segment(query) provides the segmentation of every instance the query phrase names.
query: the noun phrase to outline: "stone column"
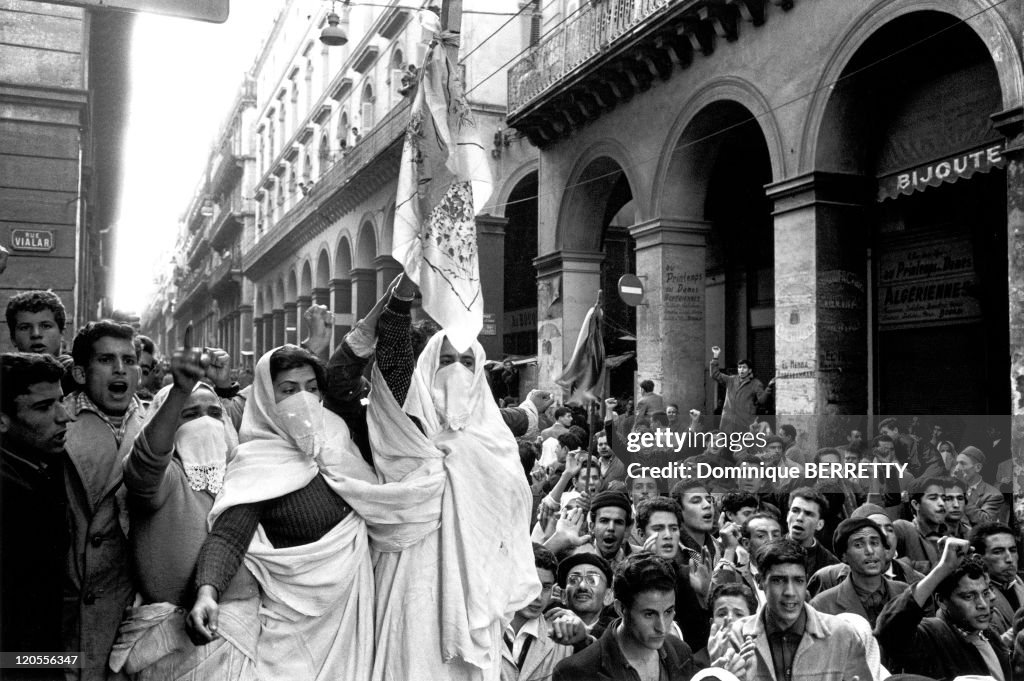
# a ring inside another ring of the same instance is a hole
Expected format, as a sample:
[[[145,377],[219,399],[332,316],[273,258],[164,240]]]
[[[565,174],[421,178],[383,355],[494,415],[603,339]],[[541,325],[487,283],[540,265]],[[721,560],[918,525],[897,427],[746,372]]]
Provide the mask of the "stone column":
[[[356,268],[351,270],[350,275],[352,291],[352,307],[351,311],[354,315],[354,320],[360,319],[371,309],[377,298],[376,291],[376,280],[377,274],[375,270],[367,268]]]
[[[868,235],[865,205],[870,200],[869,181],[861,176],[813,172],[767,186],[767,196],[774,201],[776,376],[776,413],[808,435],[808,451],[840,441],[851,422],[835,416],[867,414],[868,344],[867,284],[864,257]],[[767,382],[772,372],[761,369],[761,379]]]
[[[538,387],[552,390],[559,394],[563,390],[554,382],[570,358],[586,313],[594,304],[601,285],[601,264],[605,258],[602,252],[561,250],[535,258],[534,263],[537,270],[538,290]]]
[[[504,250],[505,230],[509,219],[487,215],[478,215],[476,219],[478,247],[480,258],[480,277],[484,303],[484,327],[479,337],[480,342],[489,358],[499,360],[503,357],[504,271]]]
[[[1024,459],[1020,454],[1024,445],[1024,111],[1019,108],[998,113],[992,117],[995,127],[1007,138],[1003,156],[1007,159],[1006,172],[1008,260],[1009,330],[1011,412],[1010,437],[1013,456],[1013,491],[1017,500],[1024,492]],[[993,479],[1001,462],[996,462],[985,476],[987,480]]]
[[[637,312],[637,365],[640,378],[654,380],[657,392],[664,396],[666,403],[675,402],[684,413],[691,407],[705,404],[708,368],[705,309],[706,244],[711,225],[706,221],[671,218],[658,218],[631,226],[630,231],[636,243],[636,272],[644,285],[645,297]],[[617,295],[617,291],[608,291],[606,295]]]
[[[297,299],[296,322],[296,326],[297,330],[296,335],[297,339],[296,344],[300,343],[308,334],[307,325],[304,315],[312,303],[312,297],[300,295]]]
[[[271,347],[277,347],[286,343],[286,313],[284,309],[278,309],[273,311],[273,342]]]
[[[253,338],[255,342],[254,346],[251,348],[254,354],[255,359],[259,359],[265,351],[264,340],[264,332],[263,328],[264,324],[262,316],[257,318],[253,319]]]
[[[381,255],[374,259],[374,266],[376,273],[376,290],[383,294],[390,282],[402,272],[402,266],[399,262],[389,255]]]
[[[253,343],[254,337],[258,339],[261,327],[257,326],[254,331],[253,309],[252,305],[239,305],[238,312],[239,316],[238,333],[238,351],[239,349],[238,362],[240,366],[243,363],[242,352],[250,352],[255,354],[255,349]]]
[[[294,344],[298,345],[297,303],[293,302],[285,302],[284,307],[285,337],[285,343]]]
[[[331,279],[330,288],[332,301],[330,306],[335,315],[335,322],[332,341],[332,353],[340,345],[341,341],[351,328],[351,324],[352,298],[352,282],[348,279]]]
[[[260,356],[275,347],[275,322],[273,312],[263,314],[263,321],[262,352]]]

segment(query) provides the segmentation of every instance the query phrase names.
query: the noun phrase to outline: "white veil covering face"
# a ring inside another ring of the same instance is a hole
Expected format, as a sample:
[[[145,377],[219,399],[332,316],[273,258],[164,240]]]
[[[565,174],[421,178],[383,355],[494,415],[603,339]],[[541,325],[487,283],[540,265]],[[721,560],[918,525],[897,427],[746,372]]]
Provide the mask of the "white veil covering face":
[[[182,463],[190,488],[194,491],[206,490],[212,495],[217,495],[221,490],[227,462],[238,445],[238,434],[226,413],[222,418],[224,434],[223,446],[217,442],[200,443],[209,446],[189,447],[178,447],[179,440],[176,435],[175,454]],[[172,386],[168,385],[161,388],[155,396],[150,407],[143,428],[147,426],[165,402]],[[213,388],[200,380],[193,388],[192,395],[201,390],[206,390],[215,395]]]
[[[269,365],[274,349],[264,355],[256,365],[252,393],[245,406],[238,447],[226,470],[223,493],[218,497],[208,519],[211,527],[221,513],[232,506],[275,499],[304,488],[318,475],[355,510],[316,542],[277,550],[260,524],[243,560],[263,589],[258,664],[260,678],[364,681],[370,677],[374,650],[374,587],[366,523],[386,529],[393,528],[400,539],[410,509],[426,504],[439,495],[443,479],[440,474],[405,484],[382,485],[351,440],[345,422],[315,402],[321,412],[312,414],[307,401],[276,404]]]
[[[457,401],[469,414],[458,430],[448,428],[431,394],[445,332],[432,336],[419,359],[403,409],[398,406],[378,369],[374,368],[368,418],[376,470],[388,482],[441,472],[445,475],[438,527],[433,508],[424,510],[420,525],[427,531],[421,540],[402,553],[386,553],[376,565],[378,647],[374,679],[497,679],[500,674],[500,650],[503,628],[517,610],[531,603],[540,591],[529,533],[530,495],[514,439],[492,398],[484,373],[485,354],[478,342],[471,346],[476,361],[468,393],[446,401],[450,408]],[[417,418],[425,430],[421,433],[408,416]]]

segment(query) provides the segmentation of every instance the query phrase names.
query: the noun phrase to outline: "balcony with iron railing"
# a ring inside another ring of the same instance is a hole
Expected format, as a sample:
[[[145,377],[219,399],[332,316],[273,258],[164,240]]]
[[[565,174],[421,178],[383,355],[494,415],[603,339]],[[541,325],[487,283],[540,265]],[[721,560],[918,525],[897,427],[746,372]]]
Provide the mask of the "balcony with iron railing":
[[[757,26],[764,23],[771,4],[788,11],[795,0],[590,0],[542,38],[540,42],[508,70],[508,124],[528,136],[536,144],[544,147],[650,86],[656,77],[667,81],[675,68],[687,68],[697,54],[711,56],[718,40],[735,41],[744,22]]]
[[[220,204],[216,205],[214,214],[211,218],[211,225],[208,231],[210,242],[214,249],[222,250],[225,245],[235,236],[242,225],[245,216],[254,214],[254,203],[252,199],[243,197],[241,185],[236,185]]]
[[[189,270],[184,276],[178,288],[181,293],[178,298],[179,303],[178,310],[184,311],[189,304],[200,299],[200,294],[205,293],[208,287],[208,281],[210,273],[211,259],[208,257],[201,262],[199,266]]]
[[[253,269],[260,269],[262,262],[273,250],[287,239],[301,239],[304,227],[314,227],[306,224],[314,214],[326,215],[322,208],[331,203],[331,213],[336,214],[347,212],[360,197],[360,192],[355,190],[360,183],[360,174],[380,156],[393,147],[399,147],[408,123],[410,103],[407,98],[392,110],[382,121],[345,152],[336,155],[331,165],[308,189],[308,193],[263,232],[259,240],[244,254],[244,269],[248,273]],[[394,173],[397,178],[397,162]]]
[[[220,288],[224,284],[230,281],[239,279],[241,275],[241,262],[242,262],[240,245],[236,244],[224,258],[219,255],[213,255],[213,263],[210,275],[210,286],[211,290]]]

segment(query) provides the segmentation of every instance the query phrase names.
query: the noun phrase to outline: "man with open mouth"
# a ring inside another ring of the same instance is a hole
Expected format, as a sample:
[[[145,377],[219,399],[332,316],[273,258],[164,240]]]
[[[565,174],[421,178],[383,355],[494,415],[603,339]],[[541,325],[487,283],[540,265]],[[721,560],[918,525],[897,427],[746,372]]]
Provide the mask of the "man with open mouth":
[[[615,569],[631,552],[630,544],[625,540],[627,529],[632,525],[633,519],[632,506],[629,499],[623,492],[605,491],[594,497],[589,513],[590,528],[598,553]]]
[[[886,666],[893,673],[919,674],[935,678],[954,678],[959,676],[976,675],[1008,680],[1012,677],[1009,659],[1006,648],[992,627],[991,587],[984,562],[978,555],[968,555],[968,540],[946,537],[941,556],[932,570],[919,582],[899,596],[884,609],[878,620],[875,633],[887,659]],[[937,617],[925,617],[924,609],[931,600],[937,607]]]
[[[142,426],[145,409],[135,394],[140,375],[134,329],[128,325],[105,320],[87,324],[76,334],[72,349],[73,363],[72,374],[80,389],[66,397],[65,404],[75,421],[68,424],[66,446],[70,462],[66,474],[73,543],[69,556],[65,594],[65,624],[65,651],[81,652],[83,664],[78,676],[82,681],[107,678],[107,661],[125,607],[131,604],[134,592],[129,570],[131,564],[127,533],[121,517],[125,511],[122,464]]]
[[[834,534],[834,547],[845,564],[849,566],[849,573],[843,582],[820,593],[810,601],[817,611],[836,615],[846,612],[858,614],[868,621],[873,627],[884,606],[908,588],[907,584],[886,577],[884,573],[888,566],[887,553],[890,547],[889,541],[881,527],[866,517],[846,519],[839,524]]]

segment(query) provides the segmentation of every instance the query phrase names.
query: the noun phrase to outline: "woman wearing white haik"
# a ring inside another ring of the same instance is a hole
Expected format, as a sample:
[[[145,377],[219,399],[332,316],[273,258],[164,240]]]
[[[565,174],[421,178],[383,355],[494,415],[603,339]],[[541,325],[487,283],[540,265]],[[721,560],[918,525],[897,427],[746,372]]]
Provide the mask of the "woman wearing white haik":
[[[445,477],[444,491],[422,508],[409,525],[411,543],[403,552],[384,552],[376,563],[378,647],[374,667],[374,680],[432,679],[499,679],[503,628],[517,610],[532,602],[540,591],[528,530],[531,499],[514,438],[504,423],[486,382],[483,349],[477,341],[460,353],[442,331],[429,339],[413,369],[408,310],[416,288],[403,274],[381,317],[368,417],[375,467],[385,480],[406,480],[441,472]]]
[[[262,587],[257,672],[260,679],[346,680],[364,681],[370,677],[374,648],[374,590],[367,533],[367,522],[386,533],[392,523],[404,528],[403,510],[428,502],[440,493],[443,476],[423,477],[411,483],[381,485],[359,453],[343,420],[323,408],[319,398],[325,381],[324,367],[311,353],[295,346],[283,346],[264,355],[256,365],[252,394],[245,405],[238,447],[227,468],[222,491],[210,513],[211,532],[196,562],[197,599],[188,618],[197,642],[211,641],[220,634],[217,597],[243,561]],[[392,548],[383,535],[378,541],[385,548]]]

